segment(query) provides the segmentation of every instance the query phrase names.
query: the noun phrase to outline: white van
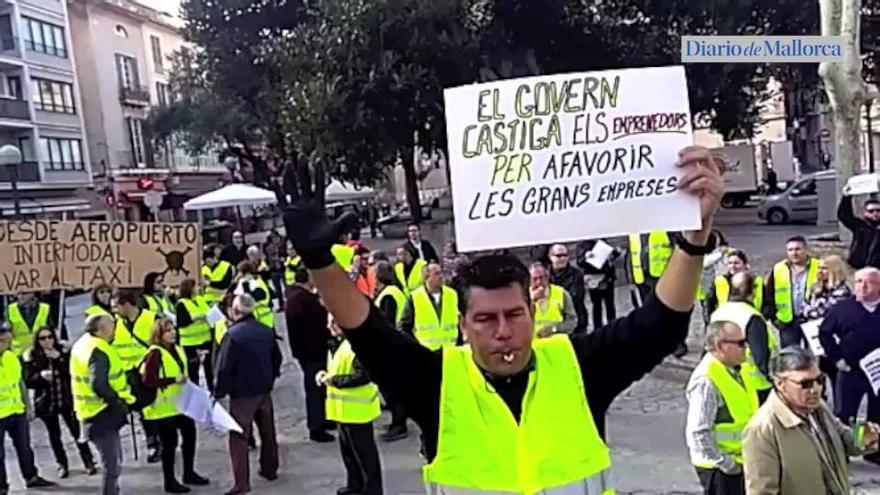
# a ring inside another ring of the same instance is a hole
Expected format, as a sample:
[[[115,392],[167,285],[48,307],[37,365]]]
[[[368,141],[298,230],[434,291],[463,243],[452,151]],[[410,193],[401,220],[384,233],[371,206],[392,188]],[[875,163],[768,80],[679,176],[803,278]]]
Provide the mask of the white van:
[[[795,181],[782,193],[765,197],[758,206],[757,214],[760,219],[772,224],[782,224],[794,222],[816,222],[818,217],[818,200],[816,179],[835,175],[837,171],[828,170],[807,175]]]

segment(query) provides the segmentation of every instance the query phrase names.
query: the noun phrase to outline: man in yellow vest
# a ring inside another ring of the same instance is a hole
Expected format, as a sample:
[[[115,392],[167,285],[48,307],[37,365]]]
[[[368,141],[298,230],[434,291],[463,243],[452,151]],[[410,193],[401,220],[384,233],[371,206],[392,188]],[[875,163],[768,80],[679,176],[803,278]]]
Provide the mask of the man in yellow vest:
[[[407,301],[407,297],[397,284],[392,266],[388,261],[377,261],[373,267],[376,280],[374,304],[392,326],[397,327],[402,318]],[[385,442],[393,442],[408,437],[408,429],[406,412],[399,400],[385,390],[381,390],[386,402],[387,408],[391,414],[391,422],[385,426],[385,431],[380,435],[380,439]]]
[[[110,343],[114,339],[115,323],[111,317],[103,314],[88,316],[85,325],[85,333],[74,345],[71,352],[70,371],[75,414],[82,423],[85,437],[94,443],[101,456],[103,476],[101,494],[119,495],[118,481],[121,471],[121,448],[119,430],[126,423],[129,407],[136,402],[129,387],[120,357]]]
[[[250,261],[246,261],[239,264],[238,268],[239,276],[233,291],[234,295],[248,294],[253,297],[257,305],[253,316],[260,322],[271,329],[275,329],[275,321],[273,305],[272,303],[274,294],[266,280],[262,278],[258,272],[255,264]]]
[[[746,360],[742,365],[743,376],[757,392],[761,405],[765,401],[772,389],[772,384],[769,368],[770,359],[780,351],[776,334],[776,330],[769,325],[763,316],[751,303],[755,286],[755,276],[748,272],[739,272],[731,278],[729,300],[718,307],[710,317],[710,321],[726,321],[735,323],[739,328],[744,330],[747,341]]]
[[[358,361],[348,341],[343,339],[329,361],[327,370],[318,372],[314,378],[318,386],[326,386],[326,418],[339,424],[340,450],[347,473],[346,486],[337,490],[337,494],[346,494],[383,495],[379,453],[375,442],[372,423],[381,413],[378,387],[373,383]],[[339,338],[342,332],[336,324],[331,322],[330,329],[333,336]]]
[[[601,436],[608,405],[629,386],[660,363],[686,336],[702,267],[702,257],[714,249],[713,219],[723,193],[719,162],[703,147],[690,147],[680,152],[678,190],[699,199],[703,228],[682,234],[654,293],[643,306],[588,335],[558,335],[544,339],[535,339],[528,269],[514,257],[505,254],[480,257],[460,271],[460,323],[467,346],[448,347],[432,352],[396,331],[373,304],[352,285],[343,271],[334,266],[330,249],[336,234],[350,228],[350,216],[330,222],[321,207],[305,204],[287,211],[284,222],[329,312],[343,330],[359,360],[377,385],[406,400],[406,410],[422,429],[425,440],[424,480],[429,493],[513,493],[568,492],[596,495],[612,495],[609,451]]]
[[[296,270],[301,264],[301,258],[297,253],[292,243],[288,240],[287,245],[287,256],[284,263],[285,269],[285,285],[288,287],[292,287],[295,283],[295,276]]]
[[[12,350],[13,336],[10,326],[3,323],[0,327],[0,495],[8,494],[9,488],[5,464],[5,447],[2,443],[2,437],[8,435],[12,441],[22,476],[27,488],[55,487],[57,485],[40,477],[35,462],[30,436],[27,409],[29,407],[27,391],[24,384],[24,378],[20,359]]]
[[[669,234],[663,231],[652,231],[646,234],[629,234],[629,268],[632,283],[635,285],[637,292],[633,294],[634,305],[641,305],[648,297],[665,270],[673,250],[673,246]]]
[[[529,269],[530,281],[530,295],[534,308],[534,330],[537,337],[544,338],[560,333],[571,334],[576,329],[579,319],[571,296],[563,287],[549,283],[549,277],[546,269],[542,263],[533,263]]]
[[[415,290],[422,286],[423,282],[422,278],[423,270],[426,265],[425,261],[417,257],[415,250],[409,243],[397,248],[396,253],[397,262],[394,266],[395,275],[402,290],[408,296]]]
[[[458,324],[459,320],[457,292],[444,284],[442,270],[437,262],[429,262],[423,269],[424,285],[413,291],[405,304],[398,326],[400,331],[415,338],[422,345],[431,350],[436,350],[443,347],[456,345],[459,338]]]
[[[114,310],[117,315],[114,336],[111,345],[117,353],[125,373],[138,367],[148,351],[150,338],[157,315],[150,310],[140,310],[138,294],[132,290],[119,290],[115,296],[114,301]],[[161,452],[157,429],[155,424],[145,420],[142,414],[140,416],[146,438],[148,452],[147,463],[156,463],[160,461]]]
[[[801,345],[803,335],[798,319],[802,308],[808,300],[810,290],[817,283],[819,261],[808,254],[807,242],[802,236],[795,236],[786,241],[786,259],[777,263],[770,274],[765,279],[764,303],[763,314],[780,330],[780,343],[782,348],[794,345]]]
[[[210,245],[203,250],[203,260],[204,264],[201,271],[203,281],[204,293],[204,297],[207,303],[211,305],[223,298],[233,281],[235,273],[234,267],[229,263],[219,259],[220,248],[215,245]]]
[[[48,304],[40,302],[34,293],[28,292],[18,293],[17,301],[9,306],[8,319],[13,335],[12,352],[18,356],[22,355],[24,351],[32,347],[35,333],[41,328],[48,326],[55,328],[51,316],[51,309]]]
[[[686,389],[688,409],[685,435],[691,459],[706,495],[746,495],[743,473],[742,435],[746,426],[759,407],[757,392],[744,374],[742,366],[746,361],[746,339],[743,331],[735,322],[716,320],[708,325],[706,333],[706,354],[692,373]]]

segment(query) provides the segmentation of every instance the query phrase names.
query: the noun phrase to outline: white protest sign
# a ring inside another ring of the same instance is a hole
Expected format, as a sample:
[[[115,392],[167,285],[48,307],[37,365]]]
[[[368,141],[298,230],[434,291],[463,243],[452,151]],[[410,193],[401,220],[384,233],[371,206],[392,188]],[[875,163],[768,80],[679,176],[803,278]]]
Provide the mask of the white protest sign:
[[[801,329],[810,348],[814,355],[819,356],[823,356],[826,355],[819,339],[819,330],[823,321],[822,319],[806,322],[801,324]]]
[[[878,395],[878,391],[880,391],[880,349],[876,349],[860,360],[860,366],[871,385],[875,395]]]
[[[700,228],[698,199],[677,191],[676,186],[680,173],[676,166],[678,151],[692,143],[692,126],[684,69],[680,66],[552,75],[499,81],[444,90],[456,237],[460,250],[470,251],[570,241],[657,230],[674,231]]]
[[[880,176],[875,173],[870,174],[863,174],[854,176],[849,178],[843,192],[847,195],[855,195],[870,194],[880,192]]]
[[[613,253],[614,249],[613,247],[602,240],[598,240],[591,250],[586,253],[586,262],[597,269],[601,269]]]

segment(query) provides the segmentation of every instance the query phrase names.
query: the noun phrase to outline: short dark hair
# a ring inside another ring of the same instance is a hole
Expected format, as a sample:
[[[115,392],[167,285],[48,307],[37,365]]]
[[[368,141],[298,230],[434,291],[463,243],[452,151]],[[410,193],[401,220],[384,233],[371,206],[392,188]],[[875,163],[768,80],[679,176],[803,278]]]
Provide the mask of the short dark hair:
[[[379,261],[374,265],[374,270],[376,281],[380,282],[386,286],[393,285],[397,283],[392,266],[388,261]]]
[[[193,297],[196,284],[195,280],[191,278],[187,278],[182,280],[179,287],[178,291],[180,298],[191,298]]]
[[[407,226],[407,230],[411,227],[415,227],[421,230],[420,224],[418,222],[412,221]]]
[[[866,207],[870,205],[880,205],[880,200],[874,198],[870,198],[865,201],[864,206]]]
[[[305,268],[301,266],[297,266],[297,267],[294,271],[294,281],[297,283],[307,283],[309,280],[309,276],[308,272]]]
[[[775,356],[770,361],[770,369],[771,375],[777,376],[788,371],[804,371],[818,365],[818,359],[810,350],[797,346],[790,346],[783,349]]]
[[[797,242],[802,244],[806,246],[807,244],[807,240],[802,236],[798,235],[790,237],[786,240],[786,244],[794,242]]]
[[[205,246],[203,250],[203,259],[211,258],[215,258],[216,256],[216,245],[214,244],[208,244],[210,245]]]
[[[737,274],[731,278],[730,289],[730,299],[733,301],[746,302],[750,302],[754,294],[755,284],[755,275],[748,272],[743,272]],[[742,285],[733,284],[733,277],[743,277]]]
[[[156,272],[149,272],[144,276],[143,291],[144,294],[151,294],[153,293],[156,280],[163,277],[162,273]]]
[[[401,246],[404,250],[410,254],[413,258],[418,258],[419,256],[418,252],[414,246],[409,242],[404,242]]]
[[[140,298],[137,292],[133,290],[127,289],[120,289],[114,294],[117,304],[130,304],[134,306],[138,306]]]
[[[350,232],[350,239],[354,241],[359,241],[361,238],[361,233],[359,229],[355,229]]]
[[[525,301],[530,305],[529,284],[529,273],[524,264],[517,258],[511,255],[488,255],[478,258],[470,263],[461,266],[458,273],[457,282],[459,294],[459,309],[462,314],[466,313],[468,306],[470,290],[474,287],[490,290],[499,289],[518,284],[521,290]]]

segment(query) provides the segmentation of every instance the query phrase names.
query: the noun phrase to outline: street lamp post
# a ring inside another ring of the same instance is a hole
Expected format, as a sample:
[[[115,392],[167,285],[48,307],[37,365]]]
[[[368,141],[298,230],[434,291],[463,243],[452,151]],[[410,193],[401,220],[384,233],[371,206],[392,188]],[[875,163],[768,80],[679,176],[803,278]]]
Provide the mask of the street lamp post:
[[[15,219],[20,221],[21,215],[20,200],[18,190],[18,168],[22,160],[22,155],[20,149],[14,145],[8,144],[0,147],[0,166],[9,167],[10,173],[10,181]]]

